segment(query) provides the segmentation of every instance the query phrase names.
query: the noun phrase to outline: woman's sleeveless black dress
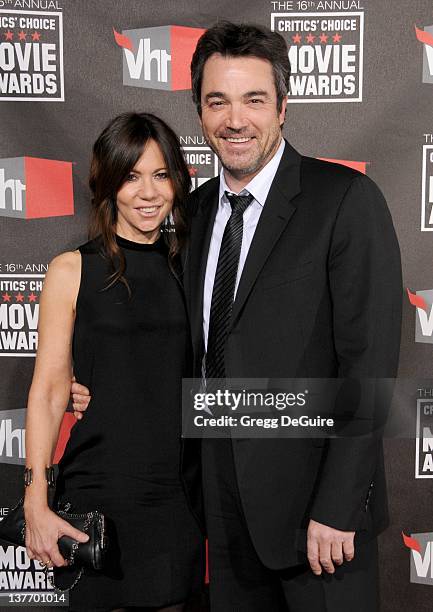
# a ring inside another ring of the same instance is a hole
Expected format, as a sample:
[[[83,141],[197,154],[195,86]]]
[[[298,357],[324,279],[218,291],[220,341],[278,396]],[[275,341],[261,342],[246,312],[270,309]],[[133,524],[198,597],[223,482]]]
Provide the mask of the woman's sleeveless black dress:
[[[83,419],[75,424],[59,466],[56,496],[58,501],[72,503],[71,511],[82,512],[99,509],[110,519],[112,553],[105,572],[86,571],[70,593],[70,608],[74,610],[105,610],[125,606],[162,606],[184,601],[192,591],[202,587],[204,567],[203,538],[195,520],[188,508],[180,477],[181,431],[181,378],[190,375],[191,354],[189,330],[181,286],[168,267],[168,250],[162,237],[153,245],[134,243],[119,237],[117,241],[126,258],[126,278],[131,290],[131,298],[121,281],[105,291],[110,270],[108,261],[99,254],[97,239],[79,247],[82,258],[81,283],[77,302],[73,344],[74,372],[78,381],[89,387],[92,398]],[[68,583],[69,567],[55,571],[55,582],[59,587]]]

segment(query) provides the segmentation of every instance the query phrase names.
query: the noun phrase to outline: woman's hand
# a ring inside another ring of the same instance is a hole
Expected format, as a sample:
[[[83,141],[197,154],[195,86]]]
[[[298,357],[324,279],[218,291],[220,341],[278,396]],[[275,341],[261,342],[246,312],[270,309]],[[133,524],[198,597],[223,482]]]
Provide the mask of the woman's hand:
[[[87,534],[75,528],[52,511],[46,506],[38,509],[32,508],[25,508],[26,529],[25,542],[27,553],[30,559],[36,559],[41,563],[47,566],[54,565],[58,567],[66,566],[69,563],[64,559],[60,553],[57,542],[63,536],[67,536],[81,543],[87,542],[89,538]]]
[[[91,399],[90,390],[86,387],[76,382],[75,375],[72,379],[71,392],[71,397],[74,411],[74,415],[78,420],[82,419]]]

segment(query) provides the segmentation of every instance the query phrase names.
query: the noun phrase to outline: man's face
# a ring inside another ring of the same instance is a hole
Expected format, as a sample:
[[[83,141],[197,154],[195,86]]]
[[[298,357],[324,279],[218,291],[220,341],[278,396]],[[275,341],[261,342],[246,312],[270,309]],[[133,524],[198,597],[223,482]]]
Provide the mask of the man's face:
[[[258,173],[274,154],[280,142],[281,136],[280,126],[284,120],[286,100],[283,101],[281,112],[277,111],[277,98],[272,69],[270,62],[254,57],[224,57],[219,54],[213,54],[206,62],[204,67],[201,94],[202,113],[201,122],[204,135],[211,147],[218,156],[226,171],[226,178],[233,178],[238,187],[245,185]]]

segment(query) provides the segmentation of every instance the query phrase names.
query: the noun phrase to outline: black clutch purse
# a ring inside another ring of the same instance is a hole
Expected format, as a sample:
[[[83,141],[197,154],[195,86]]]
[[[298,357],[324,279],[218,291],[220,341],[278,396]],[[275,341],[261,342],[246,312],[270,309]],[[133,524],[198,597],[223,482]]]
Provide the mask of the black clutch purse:
[[[64,536],[58,540],[59,550],[64,559],[68,561],[68,566],[78,571],[74,578],[73,584],[62,590],[69,590],[77,583],[85,567],[97,570],[102,569],[108,544],[106,533],[106,520],[104,515],[98,511],[83,513],[73,513],[69,511],[71,507],[70,503],[59,504],[56,514],[76,528],[88,534],[90,539],[84,543],[79,543],[70,537]],[[17,504],[0,523],[0,539],[16,546],[25,546],[25,520],[23,504],[24,497]],[[62,568],[54,568],[55,571]]]

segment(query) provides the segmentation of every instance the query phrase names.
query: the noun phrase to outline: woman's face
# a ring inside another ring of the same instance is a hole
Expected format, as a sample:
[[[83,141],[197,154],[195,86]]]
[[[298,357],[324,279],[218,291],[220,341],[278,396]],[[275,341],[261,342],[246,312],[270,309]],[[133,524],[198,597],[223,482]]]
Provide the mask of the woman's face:
[[[127,239],[138,242],[149,243],[155,242],[159,236],[161,224],[171,211],[174,197],[174,191],[162,153],[159,146],[154,140],[149,140],[142,154],[117,194],[117,205],[118,215],[116,229],[117,234]]]

